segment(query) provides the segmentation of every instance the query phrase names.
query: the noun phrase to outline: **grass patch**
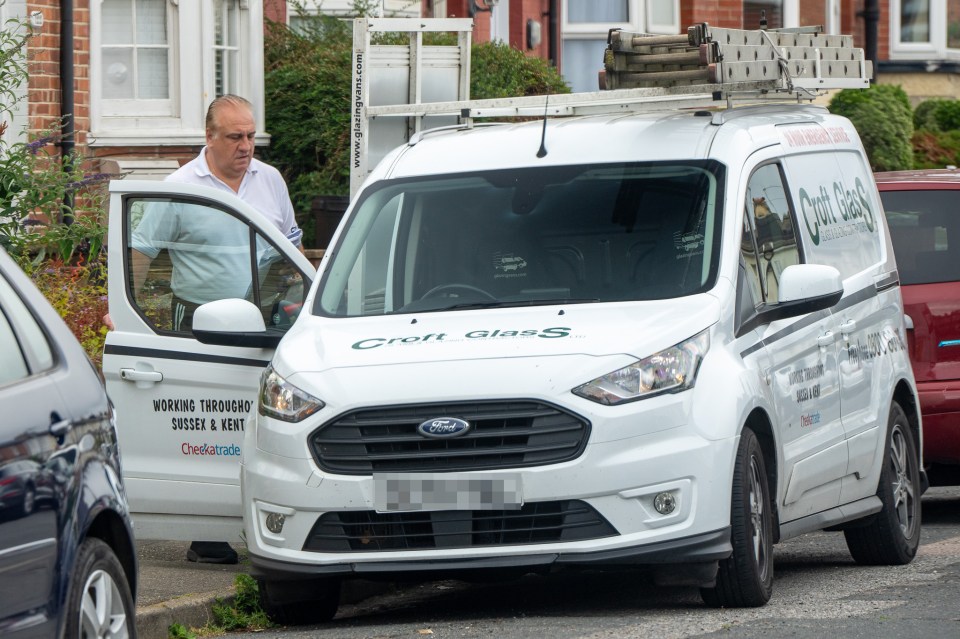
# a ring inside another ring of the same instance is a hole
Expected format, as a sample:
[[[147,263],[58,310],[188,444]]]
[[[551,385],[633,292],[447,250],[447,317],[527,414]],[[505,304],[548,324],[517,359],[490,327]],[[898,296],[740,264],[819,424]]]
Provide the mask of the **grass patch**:
[[[236,594],[232,602],[228,604],[218,599],[212,607],[214,621],[200,629],[190,629],[179,623],[171,624],[168,628],[168,639],[195,639],[223,634],[230,631],[247,630],[261,630],[274,626],[260,606],[257,582],[248,574],[238,574],[235,579]]]

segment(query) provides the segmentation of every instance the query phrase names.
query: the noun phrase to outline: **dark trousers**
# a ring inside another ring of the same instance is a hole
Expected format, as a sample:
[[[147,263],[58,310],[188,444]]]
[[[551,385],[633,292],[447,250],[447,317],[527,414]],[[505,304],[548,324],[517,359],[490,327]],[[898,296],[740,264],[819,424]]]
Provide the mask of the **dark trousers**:
[[[171,302],[171,316],[172,330],[178,332],[190,332],[192,329],[192,320],[195,311],[200,305],[182,299],[174,295]]]

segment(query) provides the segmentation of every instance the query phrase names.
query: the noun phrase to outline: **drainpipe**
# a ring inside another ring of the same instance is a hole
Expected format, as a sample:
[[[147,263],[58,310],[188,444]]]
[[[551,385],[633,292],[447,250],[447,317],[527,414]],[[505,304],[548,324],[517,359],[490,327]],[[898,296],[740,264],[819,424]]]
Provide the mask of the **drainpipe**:
[[[875,82],[878,54],[878,26],[880,14],[878,0],[865,0],[864,9],[856,15],[864,19],[864,33],[865,37],[864,50],[865,57],[873,62],[874,70],[874,77],[870,82]]]
[[[549,60],[555,68],[559,69],[559,45],[560,33],[559,24],[560,0],[550,0],[549,9],[548,27],[549,37],[548,54]]]
[[[72,0],[60,0],[60,10],[61,22],[59,59],[60,71],[60,89],[61,97],[60,112],[62,119],[60,143],[62,170],[68,173],[72,168],[71,156],[74,150],[75,142],[74,135],[75,131],[74,74],[73,54],[74,48],[74,21]],[[69,190],[65,193],[60,214],[61,222],[69,225],[73,220],[74,194]]]

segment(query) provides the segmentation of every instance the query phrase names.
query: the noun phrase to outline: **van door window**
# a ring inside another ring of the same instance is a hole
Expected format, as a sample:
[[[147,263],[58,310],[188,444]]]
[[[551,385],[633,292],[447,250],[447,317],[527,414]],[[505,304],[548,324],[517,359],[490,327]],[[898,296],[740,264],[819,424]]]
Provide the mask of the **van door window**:
[[[797,207],[799,230],[804,236],[801,241],[807,261],[833,266],[839,270],[843,279],[872,268],[879,262],[881,242],[877,240],[878,228],[877,220],[881,210],[876,200],[876,192],[868,168],[858,152],[837,150],[833,152],[800,154],[786,158],[784,162],[790,181],[791,196]]]
[[[742,255],[751,276],[747,278],[754,290],[755,299],[768,304],[777,304],[779,279],[782,272],[787,266],[799,263],[800,259],[790,207],[780,169],[777,164],[768,164],[757,169],[748,182],[745,206],[744,237],[742,244]]]
[[[169,198],[129,198],[125,207],[130,280],[128,290],[132,304],[155,332],[190,337],[193,313],[201,304],[227,298],[246,299],[260,308],[268,327],[285,331],[299,311],[305,293],[302,274],[266,239],[242,221],[225,211],[206,204]]]

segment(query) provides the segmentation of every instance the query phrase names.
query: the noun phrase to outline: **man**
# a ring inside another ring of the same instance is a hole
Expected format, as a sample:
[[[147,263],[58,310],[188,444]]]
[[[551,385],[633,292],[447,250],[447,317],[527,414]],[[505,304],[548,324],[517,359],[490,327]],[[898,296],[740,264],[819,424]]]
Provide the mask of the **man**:
[[[151,262],[165,245],[179,247],[169,252],[173,265],[172,287],[174,295],[171,307],[174,331],[189,331],[194,310],[201,304],[226,297],[244,297],[245,285],[229,276],[243,271],[245,258],[241,252],[203,248],[207,244],[216,244],[220,247],[241,246],[247,241],[243,225],[225,225],[223,218],[201,208],[185,207],[176,213],[159,214],[155,211],[147,211],[132,237],[134,290],[140,290]],[[197,157],[166,178],[170,181],[202,185],[233,192],[272,222],[296,245],[300,246],[302,233],[297,225],[286,185],[280,173],[273,167],[253,158],[256,127],[250,102],[236,95],[224,95],[214,100],[208,108],[206,120],[206,145]],[[243,286],[243,290],[230,290],[231,283]]]
[[[172,330],[190,331],[194,310],[201,304],[226,297],[243,297],[248,283],[230,275],[249,270],[249,257],[241,252],[210,252],[207,244],[242,246],[248,239],[245,225],[237,224],[235,228],[223,222],[223,216],[206,216],[202,208],[181,207],[174,211],[147,210],[132,236],[132,253],[134,290],[140,291],[152,260],[159,254],[162,246],[168,247],[173,267],[171,282],[173,297],[171,305]],[[232,191],[271,221],[302,251],[301,231],[297,226],[287,187],[279,171],[253,157],[256,127],[251,104],[246,99],[233,95],[225,95],[215,99],[209,106],[206,117],[206,145],[197,157],[168,176],[165,180],[206,186]],[[234,564],[239,560],[236,551],[226,542],[194,541],[187,553],[188,561]],[[244,291],[232,290],[243,286]],[[199,250],[184,249],[197,246]]]

